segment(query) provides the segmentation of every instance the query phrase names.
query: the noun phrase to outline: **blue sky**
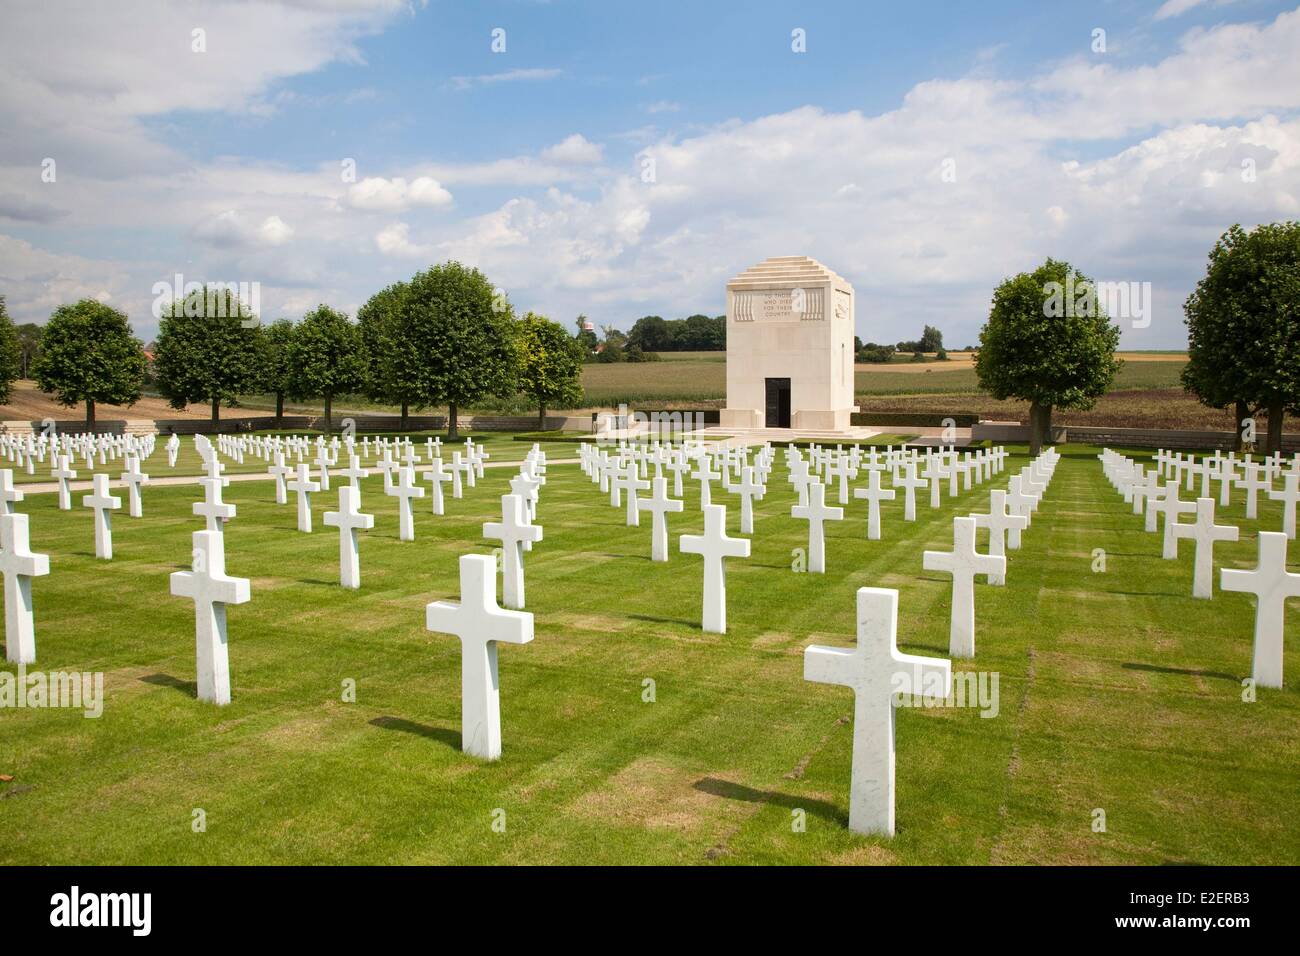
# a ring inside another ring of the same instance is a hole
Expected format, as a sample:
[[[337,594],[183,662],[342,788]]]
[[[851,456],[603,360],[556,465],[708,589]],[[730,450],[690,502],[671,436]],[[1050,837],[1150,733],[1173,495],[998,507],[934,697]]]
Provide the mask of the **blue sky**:
[[[172,279],[258,282],[263,317],[298,316],[321,301],[352,311],[381,287],[449,256],[480,266],[516,303],[570,324],[578,312],[625,329],[641,314],[721,313],[725,279],[768,255],[812,254],[856,285],[858,334],[882,342],[915,337],[924,323],[940,326],[952,346],[974,342],[996,282],[1054,254],[1099,279],[1151,285],[1150,321],[1121,321],[1126,348],[1181,347],[1181,307],[1216,236],[1229,225],[1300,217],[1300,17],[1293,5],[1252,0],[1082,3],[408,3],[397,0],[287,0],[283,2],[54,2],[4,3],[0,58],[0,217],[0,289],[17,321],[42,321],[58,303],[89,295],[112,301],[149,337],[155,283]],[[793,29],[806,31],[806,53],[791,51]],[[495,28],[505,30],[505,52],[490,49]],[[44,159],[56,161],[55,181],[41,181]],[[204,30],[205,50],[193,52],[193,30]]]

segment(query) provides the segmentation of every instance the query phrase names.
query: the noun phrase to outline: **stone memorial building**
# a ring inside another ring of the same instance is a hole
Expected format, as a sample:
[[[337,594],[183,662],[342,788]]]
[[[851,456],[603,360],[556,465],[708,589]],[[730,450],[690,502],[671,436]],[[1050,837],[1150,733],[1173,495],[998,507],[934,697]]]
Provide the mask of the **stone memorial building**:
[[[721,428],[789,428],[816,431],[847,431],[854,406],[854,295],[852,285],[822,264],[805,256],[767,258],[727,283],[727,402],[720,419]]]

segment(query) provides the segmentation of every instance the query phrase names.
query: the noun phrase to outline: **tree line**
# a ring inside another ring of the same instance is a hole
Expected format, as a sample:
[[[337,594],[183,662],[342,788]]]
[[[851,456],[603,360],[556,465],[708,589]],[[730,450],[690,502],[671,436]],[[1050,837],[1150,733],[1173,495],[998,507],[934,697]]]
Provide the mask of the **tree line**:
[[[87,425],[94,426],[96,404],[130,405],[139,399],[147,380],[175,409],[199,402],[210,406],[213,421],[241,395],[264,393],[275,397],[277,418],[283,415],[285,401],[322,400],[325,430],[331,430],[334,400],[341,395],[363,395],[373,401],[400,407],[403,429],[411,409],[448,408],[448,436],[457,437],[459,411],[489,398],[506,398],[523,392],[537,405],[540,428],[548,407],[570,407],[581,401],[582,346],[562,326],[530,311],[519,317],[510,302],[479,270],[448,261],[381,290],[359,309],[356,320],[324,303],[295,323],[283,318],[264,326],[228,288],[198,288],[162,308],[151,368],[124,312],[91,298],[56,309],[42,331],[39,352],[29,370],[38,387],[67,408],[85,402]],[[14,324],[5,315],[0,323],[0,401],[7,401],[23,362]]]

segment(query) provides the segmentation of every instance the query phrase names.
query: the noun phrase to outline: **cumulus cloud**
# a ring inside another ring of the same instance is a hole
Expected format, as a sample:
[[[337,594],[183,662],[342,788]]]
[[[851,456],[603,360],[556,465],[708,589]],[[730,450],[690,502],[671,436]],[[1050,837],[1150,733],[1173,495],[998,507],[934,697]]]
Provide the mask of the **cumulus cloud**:
[[[230,209],[218,213],[199,223],[194,230],[195,237],[219,248],[230,249],[254,246],[274,247],[283,245],[292,239],[295,231],[277,215],[268,216],[257,223],[238,211]]]
[[[580,134],[574,133],[558,143],[543,150],[540,157],[545,161],[566,164],[590,164],[599,163],[603,158],[603,146],[590,142]]]
[[[387,226],[375,236],[375,244],[379,251],[386,256],[414,259],[427,258],[431,257],[435,251],[432,246],[413,243],[409,237],[410,226],[406,223],[398,222]]]
[[[370,211],[397,212],[406,210],[414,206],[444,206],[452,203],[452,195],[433,178],[422,175],[409,182],[403,177],[386,178],[380,177],[367,178],[351,186],[348,193],[348,203],[355,208]]]

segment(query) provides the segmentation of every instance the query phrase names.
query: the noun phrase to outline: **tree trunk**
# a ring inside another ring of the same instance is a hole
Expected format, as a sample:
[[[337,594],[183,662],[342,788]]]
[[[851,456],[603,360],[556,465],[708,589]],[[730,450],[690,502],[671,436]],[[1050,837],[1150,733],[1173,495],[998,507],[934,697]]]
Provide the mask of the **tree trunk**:
[[[331,422],[332,395],[326,394],[324,397],[324,430],[327,434],[332,431]]]
[[[88,431],[93,432],[96,420],[95,415],[95,401],[86,399],[86,423],[88,427]]]
[[[538,430],[543,432],[545,429],[545,422],[546,410],[544,400],[539,398],[539,407]]]
[[[1282,443],[1284,412],[1284,403],[1280,400],[1274,400],[1268,406],[1268,425],[1267,446],[1265,450],[1267,454],[1279,454],[1282,450]]]
[[[458,438],[458,411],[456,402],[452,402],[448,404],[448,440],[454,440]]]
[[[284,412],[284,403],[285,397],[284,392],[276,392],[276,427],[282,427],[282,420]]]
[[[1042,427],[1043,415],[1043,407],[1035,400],[1030,406],[1030,456],[1036,456],[1041,453],[1043,442],[1043,431]]]
[[[211,399],[211,421],[214,423],[219,422],[220,418],[219,412],[220,404],[220,398],[215,397]]]
[[[1233,443],[1232,450],[1238,452],[1242,451],[1243,441],[1243,436],[1245,428],[1245,421],[1250,415],[1250,409],[1248,403],[1242,400],[1237,400],[1235,404],[1235,410],[1234,414],[1236,425],[1236,429]]]
[[[409,403],[405,401],[401,402],[400,421],[400,430],[405,431],[408,429]]]

